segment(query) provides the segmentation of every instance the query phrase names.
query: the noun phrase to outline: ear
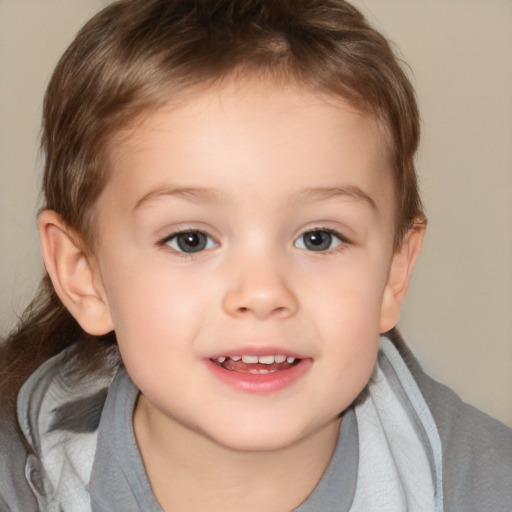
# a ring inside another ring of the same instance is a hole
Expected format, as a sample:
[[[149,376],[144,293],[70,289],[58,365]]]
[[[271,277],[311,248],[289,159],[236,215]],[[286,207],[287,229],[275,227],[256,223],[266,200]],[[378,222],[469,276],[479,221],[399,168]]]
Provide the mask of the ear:
[[[405,298],[412,274],[413,269],[420,252],[425,232],[426,226],[425,221],[416,223],[405,235],[400,245],[393,254],[387,282],[384,291],[381,309],[379,328],[381,333],[387,332],[397,324],[399,319],[401,306]]]
[[[38,217],[38,222],[42,254],[46,270],[50,277],[56,292],[64,305],[86,332],[93,335],[104,335],[111,331],[113,327],[108,306],[99,271],[92,256],[86,254],[79,241],[79,237],[71,230],[65,224],[57,213],[51,210],[43,210]]]

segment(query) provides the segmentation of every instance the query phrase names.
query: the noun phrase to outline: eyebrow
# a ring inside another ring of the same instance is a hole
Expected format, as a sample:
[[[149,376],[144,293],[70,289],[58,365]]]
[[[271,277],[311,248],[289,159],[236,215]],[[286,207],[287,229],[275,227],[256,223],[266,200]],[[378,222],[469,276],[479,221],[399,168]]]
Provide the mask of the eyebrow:
[[[221,200],[221,195],[217,190],[206,187],[191,187],[169,186],[166,185],[153,189],[141,197],[134,205],[133,211],[136,211],[146,204],[156,199],[168,196],[184,199],[195,202],[213,202]]]
[[[375,213],[378,213],[378,208],[373,198],[358,186],[352,185],[345,185],[347,186],[323,187],[313,187],[301,190],[294,196],[294,202],[301,203],[318,201],[341,197],[345,197],[368,204]]]
[[[377,213],[378,209],[374,200],[364,191],[360,187],[353,185],[345,185],[347,186],[323,187],[310,187],[299,191],[292,197],[292,202],[300,204],[301,203],[312,202],[341,197],[347,197],[367,204],[373,211]],[[191,187],[169,186],[165,185],[151,190],[140,198],[135,204],[133,211],[138,210],[146,204],[156,199],[167,196],[179,198],[195,202],[217,202],[221,201],[221,193],[216,189],[205,187]]]

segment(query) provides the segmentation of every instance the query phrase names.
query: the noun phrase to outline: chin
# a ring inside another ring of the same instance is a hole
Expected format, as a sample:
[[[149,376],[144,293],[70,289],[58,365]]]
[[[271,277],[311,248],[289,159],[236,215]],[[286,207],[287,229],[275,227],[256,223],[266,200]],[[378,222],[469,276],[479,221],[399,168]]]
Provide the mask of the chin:
[[[220,442],[223,446],[233,451],[246,452],[270,452],[282,450],[294,444],[301,439],[301,437],[295,438],[278,439],[274,436],[269,437],[248,438],[241,436],[236,438],[232,437],[224,442]]]
[[[224,435],[212,436],[212,439],[218,444],[234,451],[253,452],[269,452],[283,450],[298,444],[306,440],[310,436],[323,430],[327,425],[314,428],[301,428],[298,426],[291,425],[287,428],[281,424],[281,428],[276,428],[276,422],[272,422],[271,424],[267,425],[256,424],[252,423],[249,428],[244,428],[241,424],[237,430],[237,425],[232,425],[228,433],[224,433]],[[339,419],[339,415],[332,419],[338,424]],[[329,426],[333,422],[328,422]]]

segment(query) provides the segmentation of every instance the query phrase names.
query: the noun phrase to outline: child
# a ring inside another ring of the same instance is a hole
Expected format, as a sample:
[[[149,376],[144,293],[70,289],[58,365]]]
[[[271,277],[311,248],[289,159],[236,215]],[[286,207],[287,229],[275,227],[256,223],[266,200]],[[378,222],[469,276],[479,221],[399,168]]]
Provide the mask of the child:
[[[2,348],[0,510],[21,511],[291,511],[438,511],[505,510],[512,498],[512,431],[461,402],[452,392],[425,375],[394,329],[426,228],[413,163],[420,134],[414,92],[384,38],[368,26],[358,11],[343,0],[120,0],[99,13],[81,31],[56,68],[45,97],[43,129],[45,207],[38,216],[42,250],[48,276],[18,329]]]

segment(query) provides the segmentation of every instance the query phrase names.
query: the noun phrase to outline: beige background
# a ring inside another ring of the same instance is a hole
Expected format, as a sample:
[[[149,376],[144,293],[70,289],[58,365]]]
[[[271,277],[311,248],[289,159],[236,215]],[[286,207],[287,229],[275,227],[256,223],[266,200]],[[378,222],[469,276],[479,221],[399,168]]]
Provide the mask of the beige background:
[[[400,324],[408,342],[431,374],[456,389],[463,398],[512,426],[512,19],[512,2],[508,0],[361,0],[356,2],[397,45],[412,69],[423,117],[423,141],[418,161],[421,183],[430,223],[424,249]],[[37,144],[42,94],[50,73],[58,58],[84,20],[106,2],[98,0],[0,0],[0,290],[0,335],[6,333],[33,293],[41,272],[35,225],[36,206],[40,164],[37,159]]]

